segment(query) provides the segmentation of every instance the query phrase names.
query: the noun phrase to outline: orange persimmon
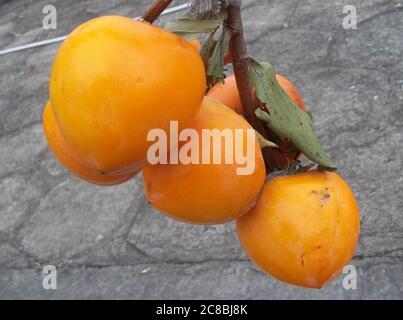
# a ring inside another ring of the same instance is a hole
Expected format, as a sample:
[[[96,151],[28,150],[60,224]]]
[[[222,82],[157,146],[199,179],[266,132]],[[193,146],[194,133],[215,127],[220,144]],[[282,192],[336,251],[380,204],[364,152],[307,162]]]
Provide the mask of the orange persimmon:
[[[126,17],[116,16],[105,16],[88,21],[72,32],[60,47],[51,72],[50,89],[50,100],[56,118],[66,140],[86,163],[100,172],[115,174],[135,172],[141,169],[146,162],[147,151],[150,144],[147,140],[147,133],[154,128],[168,129],[171,120],[178,120],[184,127],[198,111],[205,93],[205,70],[200,56],[193,45],[176,35],[153,25]]]
[[[360,229],[359,209],[352,191],[343,179],[335,173],[313,171],[311,172],[273,178],[266,183],[255,207],[249,212],[237,220],[237,232],[242,245],[251,259],[267,273],[280,280],[303,287],[320,288],[337,276],[352,257],[355,251]]]
[[[200,159],[199,163],[184,164],[180,162],[176,164],[166,164],[146,165],[143,170],[145,193],[150,204],[169,216],[188,223],[207,224],[225,223],[240,216],[246,212],[253,206],[265,180],[265,165],[257,138],[253,135],[254,153],[247,159],[254,162],[253,170],[247,175],[238,174],[237,169],[244,166],[237,163],[235,159],[231,159],[233,163],[224,163],[225,151],[223,142],[220,149],[222,162],[218,164],[211,163],[201,164],[202,151],[199,155]],[[198,133],[200,149],[205,148],[202,131],[206,129],[224,131],[234,133],[236,129],[241,129],[241,139],[233,141],[229,146],[233,151],[237,144],[244,154],[250,141],[247,137],[247,130],[251,128],[247,121],[223,104],[211,98],[206,97],[198,114],[190,125]],[[211,158],[210,152],[211,148],[207,150]]]

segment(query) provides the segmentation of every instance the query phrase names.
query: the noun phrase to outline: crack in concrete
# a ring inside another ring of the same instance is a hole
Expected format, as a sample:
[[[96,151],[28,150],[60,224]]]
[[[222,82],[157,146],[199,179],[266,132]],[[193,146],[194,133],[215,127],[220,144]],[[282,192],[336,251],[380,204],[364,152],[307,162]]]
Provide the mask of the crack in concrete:
[[[382,12],[377,13],[365,19],[358,22],[358,27],[360,27],[369,23],[381,17],[392,14],[398,12],[403,12],[403,7],[395,7],[395,8],[390,10],[386,10]]]

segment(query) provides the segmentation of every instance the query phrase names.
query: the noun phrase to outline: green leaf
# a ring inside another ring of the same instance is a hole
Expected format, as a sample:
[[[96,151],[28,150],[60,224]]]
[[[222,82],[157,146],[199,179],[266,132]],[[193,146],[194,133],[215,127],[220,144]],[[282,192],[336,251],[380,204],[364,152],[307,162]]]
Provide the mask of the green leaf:
[[[205,20],[207,19],[197,19],[193,17],[189,14],[187,14],[175,21],[169,22],[166,24],[165,29],[175,33],[182,33],[180,34],[189,33],[199,33],[197,34],[206,33],[210,33],[215,31],[222,25],[226,18],[226,12],[224,12],[211,19]]]
[[[273,67],[267,63],[261,63],[251,57],[250,62],[250,75],[251,81],[256,91],[256,95],[259,100],[267,105],[269,112],[266,112],[261,109],[257,109],[255,113],[258,118],[265,122],[270,129],[283,140],[291,141],[297,149],[304,153],[304,155],[312,161],[331,170],[335,170],[336,168],[332,161],[321,145],[315,133],[311,117],[292,102],[288,96],[276,80],[276,73]]]
[[[229,42],[230,38],[230,35],[226,28],[222,28],[220,35],[216,43],[212,54],[208,64],[207,72],[207,76],[212,78],[212,82],[208,85],[213,85],[218,82],[225,80],[224,67],[224,56],[228,49]]]
[[[216,41],[214,39],[214,33],[210,33],[206,40],[204,41],[199,50],[199,52],[201,56],[206,69],[207,70],[210,59],[216,45]]]
[[[177,35],[189,41],[198,39],[202,34],[203,33],[196,33],[176,32]]]

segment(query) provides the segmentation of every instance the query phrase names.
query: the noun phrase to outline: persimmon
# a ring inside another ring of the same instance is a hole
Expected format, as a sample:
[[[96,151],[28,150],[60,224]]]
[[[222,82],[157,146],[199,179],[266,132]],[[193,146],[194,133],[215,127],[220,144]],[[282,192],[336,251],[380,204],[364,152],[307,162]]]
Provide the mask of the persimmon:
[[[93,184],[105,186],[120,184],[132,178],[135,174],[135,173],[112,176],[103,175],[98,172],[86,164],[66,142],[58,126],[51,107],[50,102],[48,102],[44,108],[43,117],[43,122],[44,134],[48,143],[49,147],[55,156],[64,167],[81,179]]]
[[[201,45],[200,46],[200,42],[196,39],[192,40],[190,40],[189,43],[197,50],[199,50]]]
[[[211,97],[218,100],[239,114],[243,114],[243,109],[240,98],[236,82],[235,74],[225,78],[224,83],[220,82],[216,84],[207,92],[207,96]]]
[[[253,139],[254,151],[248,159],[254,162],[254,167],[250,174],[244,175],[238,174],[239,165],[234,157],[228,162],[223,161],[226,153],[223,142],[220,150],[222,162],[217,164],[212,163],[202,164],[202,162],[185,164],[181,163],[175,164],[166,164],[146,165],[143,170],[145,193],[150,204],[164,213],[171,217],[188,223],[205,224],[215,224],[228,222],[240,216],[249,210],[254,203],[265,181],[265,165],[257,139],[254,134]],[[243,143],[240,147],[245,155],[248,142],[247,130],[252,129],[245,119],[229,108],[212,98],[206,97],[198,114],[190,125],[198,134],[198,145],[205,149],[206,144],[202,144],[203,130],[208,129],[226,130],[233,134],[237,129],[241,130],[240,140],[234,140],[229,147],[233,150],[237,148],[236,144]],[[202,156],[201,151],[197,157],[198,161]],[[211,159],[210,149],[206,149]]]
[[[342,178],[334,173],[313,171],[307,173],[278,177],[269,180],[265,185],[255,207],[249,212],[236,221],[237,232],[242,245],[251,259],[267,273],[280,280],[303,287],[320,288],[337,276],[352,257],[355,251],[360,229],[359,209],[351,189]]]
[[[56,56],[51,73],[50,88],[51,104],[57,121],[66,140],[86,163],[101,173],[114,174],[136,172],[145,164],[147,151],[149,144],[146,139],[148,131],[153,128],[167,129],[171,120],[178,120],[180,124],[185,126],[197,112],[203,99],[206,85],[204,66],[200,56],[192,44],[174,34],[145,22],[137,21],[122,16],[105,16],[88,21],[72,32],[61,46]]]
[[[243,110],[236,82],[235,76],[231,75],[225,79],[225,83],[219,83],[212,87],[206,95],[217,99],[241,115]],[[273,151],[273,152],[280,167],[285,169],[290,165],[291,161],[297,158],[301,153],[295,150],[291,142],[285,141],[281,141],[281,139],[274,137],[270,138],[280,147]],[[300,93],[294,84],[284,76],[277,74],[276,77],[278,82],[293,102],[303,110],[306,111],[304,102]],[[256,97],[254,97],[254,104],[258,105],[258,101]]]

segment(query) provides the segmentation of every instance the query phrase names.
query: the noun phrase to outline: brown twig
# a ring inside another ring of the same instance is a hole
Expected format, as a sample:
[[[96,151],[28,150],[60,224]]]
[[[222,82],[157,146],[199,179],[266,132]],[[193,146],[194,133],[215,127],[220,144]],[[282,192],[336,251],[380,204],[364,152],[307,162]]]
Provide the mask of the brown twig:
[[[227,9],[228,15],[226,26],[231,35],[229,46],[229,51],[232,57],[232,61],[238,90],[246,119],[254,129],[258,131],[265,139],[269,140],[267,133],[263,124],[255,115],[255,107],[253,101],[253,94],[249,77],[249,68],[247,48],[243,33],[243,27],[240,7],[229,5]],[[266,148],[262,150],[268,172],[272,168],[277,168],[277,161],[270,149]]]
[[[155,0],[153,4],[148,8],[142,16],[142,19],[152,24],[171,3],[174,0]]]

